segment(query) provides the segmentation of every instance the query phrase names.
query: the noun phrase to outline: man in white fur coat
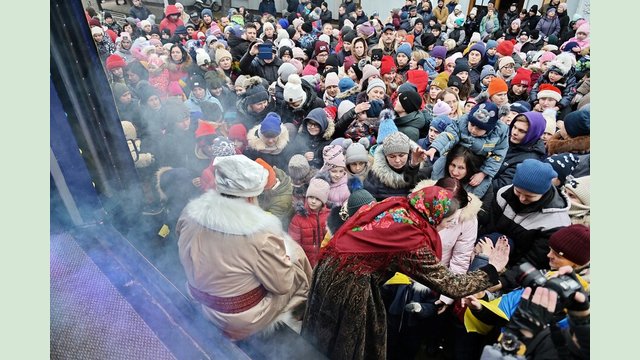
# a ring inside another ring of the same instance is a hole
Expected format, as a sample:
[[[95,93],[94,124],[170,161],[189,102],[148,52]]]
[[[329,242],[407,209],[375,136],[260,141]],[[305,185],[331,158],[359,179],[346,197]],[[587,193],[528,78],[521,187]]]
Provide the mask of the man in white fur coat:
[[[191,296],[200,303],[205,316],[233,340],[240,340],[259,332],[268,331],[279,323],[284,322],[296,328],[296,322],[292,320],[291,310],[306,301],[312,274],[312,268],[302,248],[287,235],[277,217],[261,209],[258,205],[257,198],[267,184],[268,173],[265,168],[242,154],[215,158],[214,165],[217,190],[210,190],[188,204],[183,211],[177,225],[179,256],[188,280],[187,288]]]

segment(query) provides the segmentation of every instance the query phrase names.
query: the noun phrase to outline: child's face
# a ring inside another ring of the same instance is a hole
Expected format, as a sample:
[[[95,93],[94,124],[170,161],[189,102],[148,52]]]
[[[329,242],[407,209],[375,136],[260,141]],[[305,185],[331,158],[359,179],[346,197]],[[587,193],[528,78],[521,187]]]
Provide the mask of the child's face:
[[[311,136],[315,136],[320,134],[321,128],[319,124],[313,121],[309,120],[307,120],[306,124],[306,128],[308,132]]]
[[[581,31],[576,33],[576,39],[580,41],[584,41],[588,36],[586,33]]]
[[[506,104],[508,101],[508,99],[507,92],[505,91],[494,94],[491,98],[490,98],[493,103],[499,106]]]
[[[332,86],[328,86],[330,87],[326,88],[326,91],[329,96],[334,97],[338,95],[339,91],[339,87],[334,85]]]
[[[346,174],[346,169],[343,167],[334,167],[329,170],[329,172],[332,183],[336,183],[342,179]]]
[[[486,51],[489,56],[492,57],[496,54],[497,50],[497,48],[490,48],[492,49],[487,49]]]
[[[493,75],[489,75],[482,79],[483,86],[484,85],[488,87],[489,83],[496,77]]]
[[[439,93],[443,90],[435,86],[431,86],[429,90],[429,96],[430,98],[435,100],[439,94]]]
[[[509,113],[504,116],[501,120],[507,124],[508,125],[510,125],[512,121],[518,114],[517,112],[513,111],[509,111]]]
[[[305,199],[307,199],[307,204],[309,208],[313,211],[317,211],[321,209],[323,205],[322,201],[319,199],[313,196],[309,196]]]
[[[349,170],[354,174],[359,174],[363,172],[365,170],[366,166],[367,163],[362,161],[358,161],[348,164]]]
[[[125,105],[130,103],[132,100],[132,95],[130,91],[127,91],[119,97],[120,102]]]
[[[554,71],[550,71],[548,75],[550,81],[554,83],[559,81],[562,79],[562,75]]]
[[[352,68],[349,68],[347,72],[348,75],[353,81],[357,82],[358,81],[357,76],[355,72]]]
[[[466,102],[463,111],[465,113],[469,113],[472,108],[476,105],[475,104],[471,102]]]
[[[486,134],[488,132],[487,131],[478,127],[474,125],[470,122],[468,122],[468,130],[470,134],[474,137],[480,137]]]
[[[381,60],[372,60],[371,63],[375,68],[379,69],[381,65]]]
[[[440,133],[436,128],[432,127],[429,128],[428,137],[429,141],[431,144]]]

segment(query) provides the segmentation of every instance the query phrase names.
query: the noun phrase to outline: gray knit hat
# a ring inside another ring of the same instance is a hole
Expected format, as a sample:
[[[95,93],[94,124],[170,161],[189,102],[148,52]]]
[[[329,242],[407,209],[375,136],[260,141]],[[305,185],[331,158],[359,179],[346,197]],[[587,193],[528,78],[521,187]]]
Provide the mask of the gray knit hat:
[[[403,133],[398,131],[391,134],[386,137],[382,145],[383,147],[383,151],[385,156],[393,153],[409,153],[410,149],[410,140],[407,135]]]
[[[311,169],[308,160],[304,156],[300,154],[295,154],[290,160],[288,166],[288,170],[290,177],[294,180],[299,180],[303,179],[307,177]]]
[[[310,182],[306,193],[306,197],[313,196],[320,200],[324,204],[327,202],[330,189],[330,184],[323,179],[319,178],[313,178]]]
[[[347,148],[346,153],[346,164],[357,162],[368,162],[368,152],[363,144],[356,142],[358,143],[353,143]]]

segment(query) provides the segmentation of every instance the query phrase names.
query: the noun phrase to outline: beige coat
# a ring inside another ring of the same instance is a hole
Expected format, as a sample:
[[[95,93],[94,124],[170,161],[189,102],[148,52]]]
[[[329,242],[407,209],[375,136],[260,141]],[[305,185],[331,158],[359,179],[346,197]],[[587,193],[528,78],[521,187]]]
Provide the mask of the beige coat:
[[[257,305],[250,309],[236,314],[221,313],[202,304],[202,309],[206,317],[225,332],[232,339],[237,340],[271,328],[278,322],[287,318],[291,309],[306,299],[312,274],[311,266],[302,249],[285,234],[278,219],[242,198],[230,199],[211,190],[186,205],[177,225],[179,256],[190,284],[201,291],[217,297],[231,297],[244,294],[262,285],[269,292]]]

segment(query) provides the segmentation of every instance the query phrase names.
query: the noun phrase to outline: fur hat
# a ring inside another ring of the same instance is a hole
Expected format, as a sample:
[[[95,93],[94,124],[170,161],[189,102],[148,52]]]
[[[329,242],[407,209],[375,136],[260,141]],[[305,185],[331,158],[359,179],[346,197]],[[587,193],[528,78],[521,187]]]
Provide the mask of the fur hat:
[[[437,100],[436,104],[433,107],[433,116],[436,117],[443,115],[447,115],[447,116],[451,113],[452,109],[447,103],[441,100]]]
[[[409,137],[400,131],[397,131],[387,136],[384,140],[383,147],[382,151],[383,151],[385,156],[390,154],[397,153],[410,153],[410,141]]]
[[[490,102],[487,102],[475,105],[470,111],[468,115],[468,121],[475,126],[484,130],[488,132],[492,130],[495,126],[498,120],[498,107],[494,104]]]
[[[541,85],[540,84],[538,95],[537,93],[537,98],[538,100],[546,97],[554,99],[559,102],[562,98],[562,95],[561,90],[551,84],[545,83]]]
[[[269,137],[273,137],[278,136],[281,132],[281,120],[280,115],[274,112],[269,112],[261,122],[260,125],[260,133],[264,135]]]
[[[240,197],[254,197],[259,195],[263,192],[268,180],[268,171],[259,164],[244,155],[233,155],[227,156],[216,157],[213,162],[215,173],[216,188],[219,193]]]
[[[571,69],[574,64],[574,60],[573,55],[567,53],[563,53],[555,57],[555,59],[548,63],[548,72],[553,71],[563,76],[565,76],[569,73]]]
[[[527,159],[517,165],[515,175],[512,182],[514,186],[532,193],[541,195],[546,193],[552,187],[552,180],[559,176],[553,169],[550,163],[540,161],[536,159]]]
[[[328,145],[323,148],[323,156],[324,164],[323,168],[328,169],[336,167],[346,167],[346,162],[345,157],[343,151],[343,147],[339,145]]]
[[[325,180],[321,178],[316,177],[311,180],[307,189],[306,198],[312,196],[318,199],[324,204],[327,202],[330,190],[330,184]]]
[[[569,260],[578,265],[586,265],[590,260],[590,228],[581,224],[574,224],[563,228],[562,228],[553,233],[549,239],[549,247],[555,251],[561,256]]]
[[[492,79],[489,85],[487,90],[489,97],[501,92],[508,92],[508,86],[504,80],[500,78],[496,77],[497,78]]]
[[[284,87],[283,94],[284,100],[287,102],[295,102],[300,101],[304,102],[306,98],[306,94],[302,86],[302,81],[300,77],[296,74],[291,74],[289,77],[287,82]]]
[[[590,112],[586,110],[577,110],[568,114],[564,119],[564,127],[567,133],[571,137],[586,136],[590,135]]]
[[[304,156],[300,154],[296,154],[291,157],[288,164],[288,172],[290,176],[293,180],[301,180],[307,177],[311,170],[308,160]]]

